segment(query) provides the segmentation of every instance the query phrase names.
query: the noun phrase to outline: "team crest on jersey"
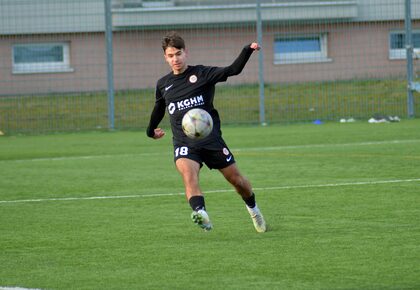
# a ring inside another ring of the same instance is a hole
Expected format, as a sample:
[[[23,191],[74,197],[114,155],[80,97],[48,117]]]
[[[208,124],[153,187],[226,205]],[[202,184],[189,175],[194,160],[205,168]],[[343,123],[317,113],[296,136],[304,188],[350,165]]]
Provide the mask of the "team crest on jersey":
[[[191,75],[189,78],[189,82],[192,83],[196,83],[198,79],[196,75]]]
[[[223,148],[223,154],[227,155],[226,156],[230,154],[229,150],[227,148]]]

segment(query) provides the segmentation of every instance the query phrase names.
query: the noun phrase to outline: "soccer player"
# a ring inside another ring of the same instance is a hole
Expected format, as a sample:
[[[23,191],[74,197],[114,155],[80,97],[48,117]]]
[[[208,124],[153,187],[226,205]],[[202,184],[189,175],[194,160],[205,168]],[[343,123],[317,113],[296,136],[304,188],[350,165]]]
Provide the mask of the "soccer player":
[[[244,47],[237,58],[231,65],[224,67],[215,67],[199,65],[192,66],[187,64],[187,52],[183,38],[175,32],[171,32],[162,39],[162,46],[165,59],[172,71],[158,80],[155,93],[156,100],[147,130],[147,136],[156,139],[162,138],[166,133],[158,126],[165,114],[165,108],[168,112],[173,135],[174,159],[176,167],[182,177],[185,188],[186,197],[193,211],[191,215],[193,222],[203,229],[207,231],[212,229],[212,224],[206,211],[205,200],[199,185],[199,172],[204,163],[208,168],[219,170],[228,182],[232,185],[242,198],[251,217],[255,228],[257,232],[266,232],[266,223],[256,203],[254,194],[250,183],[240,172],[235,162],[234,156],[222,138],[219,115],[213,104],[216,83],[226,81],[229,76],[239,75],[253,52],[260,49],[259,43],[252,43]],[[182,119],[185,113],[192,108],[200,108],[206,110],[213,118],[213,129],[209,136],[198,140],[194,140],[187,137],[182,130]]]

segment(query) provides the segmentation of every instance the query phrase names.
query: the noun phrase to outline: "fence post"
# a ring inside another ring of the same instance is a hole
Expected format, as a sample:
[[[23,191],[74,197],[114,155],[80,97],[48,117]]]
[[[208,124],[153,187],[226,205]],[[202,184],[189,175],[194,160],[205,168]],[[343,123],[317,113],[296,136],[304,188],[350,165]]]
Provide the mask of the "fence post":
[[[111,0],[104,0],[105,12],[105,26],[106,48],[107,70],[107,84],[108,106],[108,126],[110,130],[114,129],[114,86],[113,63],[113,51],[112,24]]]
[[[407,72],[407,84],[408,82],[407,91],[407,109],[408,117],[410,118],[414,117],[414,110],[413,87],[413,44],[412,40],[411,11],[411,0],[405,0],[405,42],[406,50]]]
[[[262,50],[258,55],[258,67],[259,89],[259,100],[260,124],[264,126],[265,124],[266,126],[265,111],[265,103],[264,80],[264,53],[263,55],[264,48],[262,47]],[[262,44],[263,40],[262,33],[263,35],[262,29],[261,6],[261,1],[257,0],[256,6],[257,22],[257,39],[258,43],[262,46]]]

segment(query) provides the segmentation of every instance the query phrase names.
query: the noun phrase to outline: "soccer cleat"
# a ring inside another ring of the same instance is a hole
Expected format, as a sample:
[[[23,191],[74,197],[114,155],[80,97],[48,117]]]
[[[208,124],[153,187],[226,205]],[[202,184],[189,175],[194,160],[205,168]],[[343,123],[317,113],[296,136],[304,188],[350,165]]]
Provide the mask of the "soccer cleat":
[[[210,221],[209,217],[205,210],[201,209],[197,211],[193,211],[191,215],[191,218],[193,222],[206,231],[210,231],[212,229],[212,225]]]
[[[249,208],[247,205],[246,207],[250,215],[253,222],[255,228],[257,232],[262,233],[262,232],[266,232],[267,230],[266,224],[263,216],[258,207],[256,206],[253,208]]]

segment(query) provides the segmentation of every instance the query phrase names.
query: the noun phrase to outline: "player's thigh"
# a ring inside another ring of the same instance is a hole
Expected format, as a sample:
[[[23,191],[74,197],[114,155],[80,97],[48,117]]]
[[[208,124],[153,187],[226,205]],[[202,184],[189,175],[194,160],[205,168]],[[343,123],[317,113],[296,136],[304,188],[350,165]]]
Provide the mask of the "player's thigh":
[[[176,160],[175,164],[177,169],[181,175],[184,179],[185,180],[193,182],[198,183],[198,177],[200,169],[200,164],[197,162],[191,159],[185,158],[180,158]]]
[[[226,180],[228,180],[230,183],[234,183],[239,181],[239,180],[243,178],[236,164],[237,163],[234,163],[224,168],[219,169],[220,172],[222,173]]]
[[[174,159],[176,167],[178,171],[181,175],[183,179],[186,186],[198,186],[198,177],[201,166],[202,168],[202,163],[200,155],[196,150],[185,146],[175,147],[174,152]]]

